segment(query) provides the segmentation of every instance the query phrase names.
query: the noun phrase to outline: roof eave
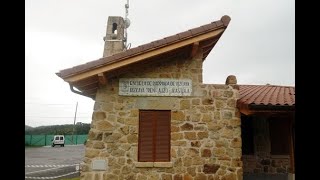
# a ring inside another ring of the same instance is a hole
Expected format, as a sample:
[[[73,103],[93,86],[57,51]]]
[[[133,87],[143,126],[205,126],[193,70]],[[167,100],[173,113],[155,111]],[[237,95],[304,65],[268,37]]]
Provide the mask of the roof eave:
[[[238,107],[240,112],[246,115],[256,114],[263,113],[288,113],[295,112],[295,105],[264,105],[248,104],[238,103],[237,106]]]
[[[145,59],[153,57],[170,51],[178,48],[192,44],[195,42],[197,42],[212,38],[218,36],[222,34],[226,28],[227,27],[223,27],[213,30],[215,31],[206,32],[208,33],[198,35],[188,39],[181,40],[166,46],[162,46],[158,48],[151,49],[148,51],[143,53],[131,55],[127,57],[123,57],[122,59],[117,59],[117,61],[108,62],[108,64],[101,65],[93,67],[89,69],[85,70],[76,73],[63,76],[61,73],[57,73],[58,76],[62,78],[67,82],[74,82],[85,78],[88,77],[112,70],[134,63],[141,61]]]

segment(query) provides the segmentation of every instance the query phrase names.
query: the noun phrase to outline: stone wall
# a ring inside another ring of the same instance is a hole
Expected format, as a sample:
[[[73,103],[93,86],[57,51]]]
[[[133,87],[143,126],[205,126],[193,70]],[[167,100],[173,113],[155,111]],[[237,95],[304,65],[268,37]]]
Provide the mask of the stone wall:
[[[162,61],[161,65],[157,64],[139,65],[133,65],[129,72],[109,79],[107,86],[99,88],[96,98],[92,120],[91,128],[86,146],[84,162],[81,167],[81,180],[96,180],[100,179],[117,180],[127,179],[138,180],[156,180],[160,179],[167,180],[212,180],[216,179],[227,180],[242,180],[241,141],[240,114],[236,107],[236,102],[239,95],[237,85],[212,85],[202,84],[202,64],[201,51],[192,59],[176,58],[166,62]],[[171,110],[171,162],[159,163],[149,163],[137,162],[139,109]],[[192,96],[182,97],[142,97],[118,96],[119,78],[185,78],[192,79],[193,90]],[[104,171],[92,171],[91,162],[97,159],[106,160],[108,168]]]
[[[289,173],[290,163],[290,159],[289,155],[271,155],[270,153],[271,149],[269,131],[269,127],[268,122],[266,117],[259,117],[255,116],[253,121],[254,135],[254,155],[242,155],[243,164],[243,168],[244,174],[254,174],[261,173],[270,174],[285,173]]]

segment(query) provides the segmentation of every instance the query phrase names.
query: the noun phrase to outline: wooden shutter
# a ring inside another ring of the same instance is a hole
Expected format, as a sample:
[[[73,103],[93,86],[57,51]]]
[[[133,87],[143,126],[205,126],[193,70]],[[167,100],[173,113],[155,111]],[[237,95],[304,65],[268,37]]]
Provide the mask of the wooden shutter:
[[[139,129],[138,153],[138,161],[141,162],[156,162],[154,161],[161,162],[170,161],[170,134],[171,132],[170,127],[171,111],[162,111],[140,110]]]
[[[171,135],[170,130],[171,132],[170,126],[171,112],[169,111],[158,111],[157,114],[156,128],[155,133],[156,131],[155,148],[155,160],[153,161],[162,162],[166,162],[170,161],[170,133]]]
[[[154,158],[153,155],[154,157],[154,134],[153,129],[155,125],[155,121],[154,114],[152,111],[140,111],[139,130],[138,152],[138,160],[141,162],[152,162]]]

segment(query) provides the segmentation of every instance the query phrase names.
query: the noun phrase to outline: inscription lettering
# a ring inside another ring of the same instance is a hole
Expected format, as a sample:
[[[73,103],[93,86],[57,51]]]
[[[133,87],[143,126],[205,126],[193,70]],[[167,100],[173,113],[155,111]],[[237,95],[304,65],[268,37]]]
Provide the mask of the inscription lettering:
[[[155,78],[156,79],[149,78],[123,78],[119,80],[119,95],[128,96],[191,96],[192,90],[192,81],[189,79],[177,79]]]

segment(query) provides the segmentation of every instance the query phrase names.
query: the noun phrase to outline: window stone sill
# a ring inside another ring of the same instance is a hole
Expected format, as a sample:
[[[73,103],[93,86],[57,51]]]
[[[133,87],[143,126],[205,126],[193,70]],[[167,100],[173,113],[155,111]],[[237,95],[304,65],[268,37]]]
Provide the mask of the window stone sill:
[[[151,167],[164,168],[168,168],[173,167],[173,163],[171,162],[134,162],[135,167],[138,168]]]
[[[161,167],[166,168],[173,167],[173,163],[171,162],[154,162],[153,166],[156,167]]]
[[[153,167],[153,162],[134,162],[135,167],[139,168],[140,167]]]

